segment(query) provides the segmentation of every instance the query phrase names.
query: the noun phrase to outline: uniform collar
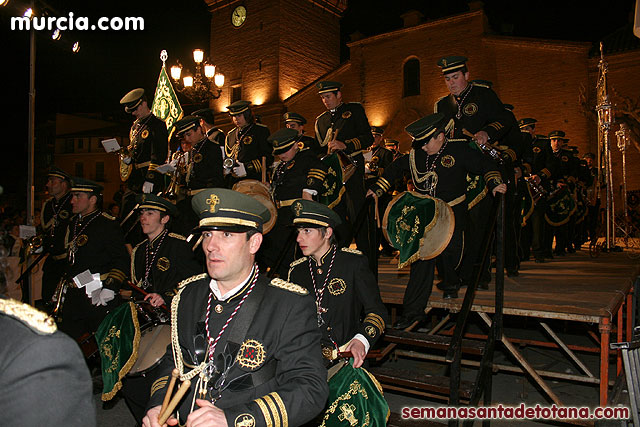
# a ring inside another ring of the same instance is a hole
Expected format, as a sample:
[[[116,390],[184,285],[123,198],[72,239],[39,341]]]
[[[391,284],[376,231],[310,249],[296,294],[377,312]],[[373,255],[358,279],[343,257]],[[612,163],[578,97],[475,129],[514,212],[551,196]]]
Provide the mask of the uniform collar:
[[[328,110],[332,113],[332,114],[337,112],[344,104],[344,102],[341,102],[340,104],[333,109]]]
[[[162,237],[166,232],[167,232],[166,227],[162,232],[157,235],[154,239],[150,241],[147,239],[149,245],[151,249],[154,249],[154,246],[157,245],[157,244]]]
[[[458,101],[462,99],[471,89],[473,85],[469,84],[467,84],[467,86],[460,94],[456,96],[454,94],[454,99],[455,97]]]
[[[81,222],[98,214],[101,212],[99,209],[97,209],[83,216],[79,214],[78,213],[78,218],[80,222]]]
[[[251,283],[254,276],[256,272],[254,266],[251,271],[248,277],[241,283],[226,293],[227,294],[222,295],[219,287],[216,280],[211,279],[209,287],[217,300],[220,301],[230,301],[236,296],[242,295],[246,289]]]
[[[314,261],[317,266],[321,266],[324,264],[325,260],[330,253],[332,253],[333,249],[334,249],[334,245],[332,244],[325,253],[321,256],[320,260],[316,261],[314,257],[312,256],[309,257]]]

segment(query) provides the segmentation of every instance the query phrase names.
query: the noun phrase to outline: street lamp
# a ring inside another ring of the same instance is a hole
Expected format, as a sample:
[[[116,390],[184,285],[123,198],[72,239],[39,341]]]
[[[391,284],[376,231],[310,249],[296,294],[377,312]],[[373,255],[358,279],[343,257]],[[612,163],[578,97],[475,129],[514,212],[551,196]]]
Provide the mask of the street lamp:
[[[196,48],[193,52],[193,59],[195,63],[195,75],[183,74],[183,67],[179,61],[170,70],[171,76],[175,83],[177,91],[183,94],[195,102],[200,103],[213,99],[217,99],[220,97],[224,83],[224,74],[216,72],[216,66],[204,60],[204,51]]]

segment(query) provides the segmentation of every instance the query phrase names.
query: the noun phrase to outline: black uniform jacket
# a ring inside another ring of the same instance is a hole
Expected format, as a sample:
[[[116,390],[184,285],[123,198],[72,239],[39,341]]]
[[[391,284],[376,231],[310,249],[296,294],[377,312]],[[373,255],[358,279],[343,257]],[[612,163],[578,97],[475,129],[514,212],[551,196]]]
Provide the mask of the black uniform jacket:
[[[68,267],[68,277],[71,278],[88,269],[93,273],[101,273],[103,283],[107,277],[119,286],[111,289],[117,291],[124,280],[130,265],[130,258],[126,249],[122,230],[116,220],[111,216],[98,210],[81,218],[77,215],[73,217],[68,226],[65,238],[65,246],[68,251],[75,237],[77,249],[74,263]]]
[[[220,398],[214,404],[224,411],[229,426],[239,427],[247,425],[259,427],[271,426],[302,425],[321,412],[328,396],[327,373],[322,360],[320,344],[320,333],[317,327],[314,300],[303,287],[278,279],[271,280],[259,275],[255,287],[237,314],[238,317],[249,305],[251,298],[258,295],[258,287],[263,289],[262,299],[239,348],[227,340],[237,318],[230,323],[218,343],[226,341],[226,345],[216,347],[216,357],[221,354],[233,364],[228,372]],[[207,336],[203,325],[206,314],[211,278],[205,273],[188,279],[181,283],[179,292],[172,301],[172,340],[177,340],[180,348],[176,351],[184,364],[183,373],[187,373],[203,359],[196,356],[199,339],[194,340],[195,335]],[[253,275],[247,285],[238,293],[226,301],[218,301],[212,296],[209,328],[212,338],[217,337],[224,324],[247,292],[253,281]],[[170,374],[179,361],[174,362],[172,349],[170,345],[159,369],[160,373],[151,390],[150,407],[161,405]],[[190,390],[179,407],[180,418],[184,421],[188,415],[198,377],[194,377]]]
[[[43,242],[44,250],[49,253],[53,260],[59,260],[64,259],[65,255],[64,239],[67,226],[72,216],[71,193],[69,192],[58,201],[53,197],[44,202],[41,211],[41,225],[43,229]]]
[[[60,331],[56,331],[55,323],[45,314],[23,303],[0,296],[0,373],[0,386],[2,390],[0,394],[0,409],[2,413],[2,425],[11,426],[40,426],[44,425],[90,427],[96,425],[96,416],[92,394],[92,384],[90,375],[82,354],[76,342]]]
[[[189,164],[187,168],[188,177],[187,178],[187,187],[191,190],[216,187],[224,187],[223,169],[222,162],[222,154],[219,146],[209,140],[209,139],[205,138],[196,144],[189,153]]]
[[[169,304],[176,291],[178,283],[187,278],[202,272],[202,268],[196,259],[191,247],[182,235],[171,233],[165,230],[150,243],[147,238],[133,249],[131,267],[131,279],[134,284],[140,287],[144,286],[143,282],[146,274],[147,261],[150,265],[148,281],[150,287],[144,288],[146,292],[159,294],[164,298],[166,303]]]
[[[357,164],[363,166],[362,150],[370,146],[373,141],[373,137],[364,108],[360,103],[351,102],[340,104],[333,112],[328,110],[316,118],[315,129],[316,137],[320,145],[326,149],[326,144],[330,141],[325,141],[330,130],[338,131],[337,140],[344,142],[346,146],[344,152],[352,157]]]
[[[274,200],[278,207],[285,206],[289,206],[293,201],[302,197],[302,189],[316,190],[320,194],[323,190],[323,183],[325,179],[327,170],[327,166],[319,160],[313,152],[307,148],[298,152],[292,160],[288,162],[282,162],[275,168],[271,183]]]
[[[237,153],[236,160],[244,164],[247,175],[241,179],[252,179],[261,180],[262,174],[262,157],[266,157],[266,163],[267,169],[273,162],[272,148],[267,139],[270,134],[268,127],[258,123],[254,123],[246,126],[240,130],[236,127],[227,134],[225,142],[225,153],[227,157],[231,157],[236,143],[240,143]]]
[[[360,251],[347,248],[337,249],[332,267],[329,268],[333,256],[334,246],[317,263],[313,257],[303,257],[293,262],[289,268],[288,280],[304,286],[311,295],[315,295],[314,285],[311,275],[313,270],[316,287],[320,290],[326,284],[320,306],[327,311],[321,315],[324,323],[320,328],[323,335],[322,347],[333,348],[331,338],[339,346],[346,344],[358,333],[363,335],[372,347],[384,331],[388,318],[387,310],[382,301],[376,280],[369,267],[368,260]]]
[[[435,192],[431,195],[446,202],[452,207],[456,217],[456,229],[464,226],[464,216],[459,214],[467,209],[466,193],[467,185],[467,173],[483,176],[487,186],[491,190],[503,182],[501,175],[495,162],[486,155],[469,147],[467,141],[448,141],[441,154],[435,162],[434,170],[437,176]],[[370,189],[379,197],[389,190],[395,180],[401,178],[405,172],[410,172],[417,192],[424,194],[430,194],[426,186],[429,181],[425,181],[427,154],[421,149],[412,149],[409,154],[404,155],[393,162]],[[430,155],[430,162],[434,161],[435,155]]]
[[[504,108],[504,105],[492,89],[474,85],[468,85],[466,89],[457,97],[451,94],[442,98],[436,103],[435,111],[443,114],[448,118],[455,120],[455,129],[452,138],[464,138],[468,136],[462,131],[465,130],[473,134],[483,130],[488,134],[491,141],[501,140],[515,123],[510,118],[510,112]],[[457,117],[458,111],[460,111],[460,118]],[[460,102],[460,110],[457,107]]]
[[[161,190],[163,185],[163,175],[155,171],[156,168],[166,162],[168,154],[168,134],[166,124],[152,113],[149,116],[135,121],[130,131],[131,142],[134,147],[132,155],[133,165],[133,169],[131,179],[133,179],[135,184],[141,185],[145,180],[154,183],[154,192]]]

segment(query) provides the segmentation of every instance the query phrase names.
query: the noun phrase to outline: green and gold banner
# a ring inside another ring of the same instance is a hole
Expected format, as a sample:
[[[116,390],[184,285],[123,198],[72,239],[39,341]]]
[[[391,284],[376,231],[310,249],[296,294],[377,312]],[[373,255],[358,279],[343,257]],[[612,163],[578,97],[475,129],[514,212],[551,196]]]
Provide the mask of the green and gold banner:
[[[121,305],[107,315],[98,328],[95,335],[101,357],[103,385],[102,400],[107,401],[114,397],[122,385],[121,380],[132,368],[137,358],[140,339],[140,330],[135,305],[131,302]]]
[[[172,133],[174,123],[183,117],[183,111],[166,70],[166,69],[163,63],[158,80],[154,98],[151,109],[153,114],[165,122],[168,130]]]
[[[341,368],[329,381],[329,405],[323,417],[320,427],[382,427],[386,426],[390,413],[388,405],[383,395],[382,388],[376,379],[369,372],[362,368],[353,368],[351,359],[350,363]]]
[[[470,174],[467,174],[467,184],[466,198],[468,206],[468,210],[470,210],[482,200],[488,193],[488,189],[485,182],[484,178],[482,176]],[[468,144],[470,148],[477,151],[481,151],[474,141],[469,141]]]
[[[319,201],[330,208],[334,208],[340,201],[345,191],[345,187],[342,182],[342,170],[338,156],[335,153],[322,159],[322,161],[328,168],[325,180],[323,184],[324,191],[320,194]]]
[[[545,219],[547,223],[553,226],[560,226],[565,224],[569,221],[571,216],[576,210],[576,203],[573,196],[568,187],[564,187],[564,188],[557,190],[551,194],[547,202],[547,205],[545,213]]]

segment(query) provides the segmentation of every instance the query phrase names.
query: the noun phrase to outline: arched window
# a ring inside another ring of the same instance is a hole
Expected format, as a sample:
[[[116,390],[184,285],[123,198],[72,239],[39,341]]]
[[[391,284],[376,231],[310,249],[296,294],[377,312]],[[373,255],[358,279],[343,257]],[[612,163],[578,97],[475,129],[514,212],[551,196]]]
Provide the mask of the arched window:
[[[418,59],[414,58],[409,60],[404,64],[403,71],[403,80],[404,84],[403,89],[403,97],[418,95],[420,94],[420,63]]]

